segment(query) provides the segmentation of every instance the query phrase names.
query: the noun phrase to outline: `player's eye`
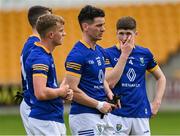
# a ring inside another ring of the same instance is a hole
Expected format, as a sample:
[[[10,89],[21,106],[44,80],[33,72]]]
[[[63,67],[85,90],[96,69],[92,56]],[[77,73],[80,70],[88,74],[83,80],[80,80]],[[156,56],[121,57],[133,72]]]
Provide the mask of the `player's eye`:
[[[120,34],[121,36],[126,34],[123,32],[119,32],[119,36]]]
[[[128,35],[128,36],[133,34],[131,32],[127,32],[126,35]]]
[[[59,32],[63,32],[65,30],[61,29],[60,28]]]

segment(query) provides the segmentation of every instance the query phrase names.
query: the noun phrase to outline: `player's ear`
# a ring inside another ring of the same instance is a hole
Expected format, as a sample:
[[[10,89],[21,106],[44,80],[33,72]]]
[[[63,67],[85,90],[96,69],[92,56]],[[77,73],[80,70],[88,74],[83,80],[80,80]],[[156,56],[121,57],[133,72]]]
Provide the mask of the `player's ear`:
[[[135,31],[135,35],[137,36],[138,35],[138,31]]]
[[[88,23],[84,23],[86,22],[82,23],[82,27],[83,31],[87,31],[89,27]]]
[[[48,33],[47,31],[46,37],[51,38],[49,39],[53,39],[54,34],[53,31],[49,31]]]

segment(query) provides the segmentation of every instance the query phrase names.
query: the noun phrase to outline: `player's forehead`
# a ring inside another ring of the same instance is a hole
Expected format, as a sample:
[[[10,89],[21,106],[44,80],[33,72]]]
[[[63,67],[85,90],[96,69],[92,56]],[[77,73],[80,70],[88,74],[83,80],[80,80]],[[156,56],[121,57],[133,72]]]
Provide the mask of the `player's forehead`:
[[[93,24],[105,24],[105,18],[103,17],[95,17],[93,20]]]
[[[118,29],[117,32],[119,34],[131,34],[129,33],[133,34],[134,32],[134,30],[126,29]]]
[[[52,14],[50,11],[46,11],[45,15],[46,14],[49,14],[47,15]]]
[[[64,31],[64,24],[58,23],[57,24],[56,29],[59,31]]]

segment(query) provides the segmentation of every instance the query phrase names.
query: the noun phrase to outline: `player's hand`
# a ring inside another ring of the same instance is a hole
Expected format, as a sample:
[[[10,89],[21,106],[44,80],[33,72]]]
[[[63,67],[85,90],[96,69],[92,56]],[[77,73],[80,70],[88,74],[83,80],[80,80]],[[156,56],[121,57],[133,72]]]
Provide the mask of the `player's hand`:
[[[59,96],[63,98],[66,98],[67,95],[69,90],[69,85],[65,83],[65,80],[63,80],[63,82],[61,84],[59,90],[60,88],[60,92]]]
[[[15,103],[20,104],[22,102],[23,98],[23,92],[18,91],[16,95],[15,94],[14,99]]]
[[[121,104],[120,99],[119,99],[116,105],[116,109],[119,108],[121,108]]]
[[[150,105],[151,107],[152,116],[155,116],[158,112],[161,102],[159,101],[154,100]]]
[[[73,90],[72,89],[68,89],[66,97],[63,99],[70,101],[73,99]]]
[[[113,107],[115,107],[115,105],[113,104],[107,103],[109,102],[104,102],[103,105],[103,107],[99,109],[99,111],[105,114],[111,112]]]
[[[135,45],[134,40],[132,37],[133,36],[129,36],[125,43],[124,44],[121,40],[120,42],[120,46],[122,54],[124,57],[128,58],[133,49],[134,45]]]
[[[113,99],[114,93],[113,95],[112,91],[109,91],[107,94],[108,99],[111,100]]]

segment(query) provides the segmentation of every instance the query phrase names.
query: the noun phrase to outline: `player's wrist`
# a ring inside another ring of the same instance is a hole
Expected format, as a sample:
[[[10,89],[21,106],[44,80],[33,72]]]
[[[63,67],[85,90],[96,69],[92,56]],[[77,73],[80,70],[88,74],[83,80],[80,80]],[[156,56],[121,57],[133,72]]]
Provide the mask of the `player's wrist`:
[[[157,105],[161,105],[161,100],[160,99],[156,99],[152,102],[155,103]]]
[[[97,104],[96,109],[100,110],[102,107],[103,109],[104,101],[103,102],[99,101],[98,102],[98,106]]]

